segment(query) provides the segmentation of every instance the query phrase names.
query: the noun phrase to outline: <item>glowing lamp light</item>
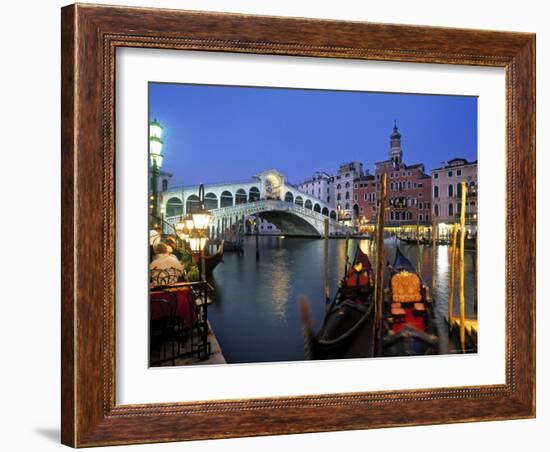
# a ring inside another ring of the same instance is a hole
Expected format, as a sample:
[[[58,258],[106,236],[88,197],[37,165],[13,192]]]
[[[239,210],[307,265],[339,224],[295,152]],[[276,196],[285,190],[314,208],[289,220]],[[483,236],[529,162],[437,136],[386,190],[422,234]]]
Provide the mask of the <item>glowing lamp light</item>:
[[[160,140],[162,133],[163,128],[159,122],[155,119],[150,123],[150,138],[156,138]]]
[[[189,230],[186,225],[186,223],[184,219],[180,219],[180,222],[177,223],[175,227],[176,233],[181,240],[186,241],[188,240],[189,236]]]
[[[185,227],[186,227],[188,231],[190,231],[194,229],[194,224],[193,219],[191,215],[187,215],[187,217],[182,221],[185,223]]]
[[[197,253],[202,251],[206,245],[207,239],[206,237],[202,237],[198,236],[200,237],[190,237],[188,238],[188,242],[192,252]]]
[[[160,138],[152,137],[150,139],[150,152],[151,164],[159,169],[162,165],[163,159],[162,151],[162,147],[163,143]]]
[[[195,231],[193,219],[190,213],[185,216],[181,216],[179,222],[175,226],[176,233],[180,239],[184,241],[188,241],[191,233]]]
[[[192,213],[194,227],[197,231],[202,232],[206,231],[211,220],[212,216],[209,212],[204,205],[204,186],[202,183],[199,187],[199,207],[197,211]]]
[[[210,223],[212,216],[206,209],[200,209],[193,213],[192,217],[195,229],[199,231],[205,231]]]
[[[161,139],[156,137],[151,137],[150,140],[150,151],[151,155],[161,155],[162,151],[162,147],[163,143]]]
[[[160,168],[162,166],[163,160],[163,156],[161,155],[156,155],[158,156],[152,155],[151,156],[151,162],[153,166],[156,166],[156,168]]]

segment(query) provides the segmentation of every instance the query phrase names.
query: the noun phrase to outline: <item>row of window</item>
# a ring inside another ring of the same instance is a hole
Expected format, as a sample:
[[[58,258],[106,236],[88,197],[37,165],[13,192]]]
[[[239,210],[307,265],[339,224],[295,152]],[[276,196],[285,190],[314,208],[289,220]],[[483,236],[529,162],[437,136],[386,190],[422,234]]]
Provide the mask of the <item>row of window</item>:
[[[447,214],[449,218],[455,215],[460,213],[461,209],[461,203],[457,203],[456,208],[455,210],[455,205],[451,202],[448,206],[448,210]],[[466,209],[468,214],[476,212],[475,211],[475,203],[476,202],[472,201],[471,202],[466,204]],[[436,217],[440,217],[440,208],[438,204],[434,205],[434,212]]]
[[[345,178],[349,178],[350,177],[350,173],[348,172],[347,174],[346,172],[344,176],[340,175],[338,175],[337,174],[336,179],[339,180],[343,177]]]
[[[390,185],[390,191],[402,191],[407,189],[411,189],[422,188],[424,183],[420,183],[408,181],[409,182],[397,182],[395,183],[391,182]]]
[[[355,189],[360,188],[368,188],[369,184],[368,182],[363,182],[365,183],[355,183],[354,186]],[[370,186],[375,187],[376,184],[374,182],[370,184],[372,185]]]
[[[460,182],[456,184],[456,190],[455,192],[454,184],[450,184],[448,185],[448,189],[447,191],[448,197],[452,197],[456,194],[457,198],[458,197],[462,196],[462,185]],[[468,186],[468,190],[471,192],[475,192],[476,188],[475,182],[471,181]],[[434,198],[439,198],[440,194],[438,186],[434,186],[433,190],[434,196]]]
[[[310,189],[309,191],[306,187],[306,189],[302,189],[304,192],[313,196],[315,196],[314,191],[314,189]],[[321,198],[321,190],[322,189],[318,188],[317,193],[317,197],[320,198]],[[329,197],[330,189],[327,188],[327,197]]]
[[[397,178],[401,176],[402,177],[411,177],[411,171],[402,171],[400,175],[400,172],[390,172],[389,175],[390,179],[393,178]]]
[[[350,186],[350,183],[349,181],[345,183],[345,187],[347,190]],[[341,184],[337,184],[336,189],[339,190],[342,188]]]
[[[462,173],[461,169],[457,169],[456,172],[452,173],[454,172],[451,170],[447,172],[447,176],[452,178],[454,173],[457,177],[459,177],[463,174]],[[439,173],[435,172],[433,175],[434,180],[435,179],[438,179]]]
[[[391,211],[390,214],[390,220],[395,221],[411,221],[413,220],[413,216],[411,212],[401,211]],[[418,219],[420,222],[429,221],[429,214],[419,214]]]

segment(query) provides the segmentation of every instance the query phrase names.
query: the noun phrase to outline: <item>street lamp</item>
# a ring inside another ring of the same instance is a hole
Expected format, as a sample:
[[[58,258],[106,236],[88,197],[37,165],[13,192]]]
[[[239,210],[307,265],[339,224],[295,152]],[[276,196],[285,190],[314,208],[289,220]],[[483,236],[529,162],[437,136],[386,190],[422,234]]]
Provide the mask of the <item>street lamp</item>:
[[[178,237],[182,240],[187,241],[192,252],[200,257],[200,267],[202,279],[205,275],[205,270],[204,249],[208,239],[207,232],[212,216],[205,206],[204,199],[204,186],[201,184],[199,188],[199,205],[198,210],[185,216],[181,216],[179,221],[175,227]]]
[[[158,178],[163,160],[163,154],[162,152],[163,142],[161,138],[163,128],[159,122],[155,118],[149,125],[149,153],[151,168],[151,186],[152,190],[151,209],[151,216],[154,222],[156,223],[158,219]]]
[[[194,228],[202,233],[206,231],[211,220],[212,216],[209,212],[205,207],[204,196],[204,186],[202,183],[199,188],[199,205],[198,210],[192,213]]]
[[[160,139],[162,134],[163,128],[159,122],[155,119],[150,123],[150,137],[154,137]]]
[[[207,324],[208,314],[208,286],[206,280],[206,274],[204,250],[208,240],[207,232],[212,216],[205,206],[204,199],[204,184],[199,185],[199,205],[198,210],[190,214],[185,217],[181,217],[176,229],[181,231],[182,236],[186,236],[191,252],[196,255],[200,256],[200,277],[203,294],[203,301],[202,305],[204,323],[202,329],[202,338],[204,346],[204,360],[210,355],[210,345],[207,341],[208,328]]]
[[[192,229],[192,218],[188,214],[185,218],[182,214],[179,221],[175,226],[175,230],[178,237],[185,243],[189,238],[190,230]],[[188,220],[191,224],[188,226]]]

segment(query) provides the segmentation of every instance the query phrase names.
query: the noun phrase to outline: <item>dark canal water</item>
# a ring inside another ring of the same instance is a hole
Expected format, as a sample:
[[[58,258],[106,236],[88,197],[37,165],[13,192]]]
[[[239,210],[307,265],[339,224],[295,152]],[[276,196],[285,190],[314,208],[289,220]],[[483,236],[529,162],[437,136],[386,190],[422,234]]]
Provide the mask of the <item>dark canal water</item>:
[[[300,238],[260,237],[260,258],[256,260],[255,237],[246,237],[244,254],[224,253],[224,261],[213,271],[212,282],[216,290],[214,302],[209,306],[209,318],[228,363],[292,361],[305,359],[304,344],[298,307],[298,296],[305,295],[310,299],[314,330],[318,329],[324,317],[323,240]],[[437,316],[442,329],[442,319],[447,315],[451,257],[447,246],[438,246],[436,262],[436,290],[433,294]],[[329,244],[329,269],[331,298],[344,271],[346,249],[346,240],[330,239]],[[475,297],[475,251],[465,251],[466,315],[474,315]],[[431,247],[420,246],[420,250],[423,263],[422,273],[426,283],[431,285]],[[349,240],[347,251],[351,259],[358,243],[370,257],[370,240]],[[417,246],[399,244],[400,248],[413,264],[417,263]],[[396,243],[393,238],[385,241],[386,257],[391,264],[395,254]],[[456,296],[454,312],[458,315],[458,272],[456,272],[455,283]],[[447,344],[444,339],[441,344],[441,353],[448,353]]]

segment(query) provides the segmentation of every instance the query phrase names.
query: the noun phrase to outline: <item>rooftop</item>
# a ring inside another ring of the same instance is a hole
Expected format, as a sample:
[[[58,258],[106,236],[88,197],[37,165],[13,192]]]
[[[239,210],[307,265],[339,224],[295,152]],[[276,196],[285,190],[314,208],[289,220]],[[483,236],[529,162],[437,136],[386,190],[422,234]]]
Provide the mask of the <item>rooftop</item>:
[[[363,181],[374,181],[376,176],[368,174],[354,179],[354,182]]]
[[[477,160],[469,162],[467,159],[463,158],[454,158],[443,164],[446,162],[442,162],[442,166],[441,167],[432,169],[432,172],[440,170],[443,170],[451,168],[477,165],[478,161]]]

